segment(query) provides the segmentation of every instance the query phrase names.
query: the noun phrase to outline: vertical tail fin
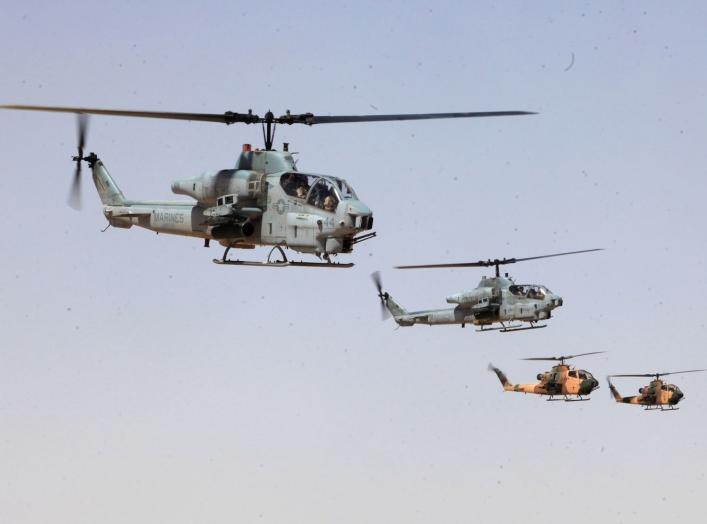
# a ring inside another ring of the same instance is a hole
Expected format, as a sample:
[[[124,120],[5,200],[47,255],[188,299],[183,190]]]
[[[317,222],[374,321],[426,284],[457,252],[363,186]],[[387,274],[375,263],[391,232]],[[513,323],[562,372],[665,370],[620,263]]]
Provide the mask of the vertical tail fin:
[[[622,397],[614,386],[611,382],[609,378],[610,377],[607,377],[607,381],[609,385],[610,391],[612,396],[616,402],[622,402],[623,398]]]
[[[109,174],[103,163],[96,158],[92,166],[92,171],[93,179],[101,201],[105,205],[119,205],[124,204],[126,200],[122,192]]]
[[[503,387],[504,391],[510,391],[513,389],[513,385],[508,380],[505,374],[500,369],[495,367],[491,364],[489,364],[488,369],[491,371],[495,372],[501,383]]]
[[[407,311],[392,299],[392,297],[386,293],[385,296],[385,304],[387,308],[394,317],[398,317],[407,314]]]

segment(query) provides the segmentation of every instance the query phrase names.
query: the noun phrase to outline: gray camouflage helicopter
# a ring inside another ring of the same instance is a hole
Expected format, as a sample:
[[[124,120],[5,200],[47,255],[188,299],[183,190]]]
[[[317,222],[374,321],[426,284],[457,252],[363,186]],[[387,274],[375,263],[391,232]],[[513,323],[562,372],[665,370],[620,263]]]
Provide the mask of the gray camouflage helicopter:
[[[398,326],[412,326],[416,324],[436,325],[459,324],[463,327],[468,323],[479,327],[480,332],[493,331],[508,332],[544,328],[547,324],[538,324],[539,321],[550,319],[552,310],[563,305],[563,299],[542,285],[527,284],[517,285],[509,275],[500,276],[499,266],[524,261],[597,251],[603,249],[593,249],[522,258],[499,259],[465,263],[425,265],[396,266],[399,269],[479,267],[495,266],[495,277],[483,276],[477,287],[471,291],[454,294],[446,297],[446,302],[457,305],[452,308],[408,312],[392,299],[388,293],[383,291],[379,272],[372,273],[381,303],[383,319],[391,313]],[[488,327],[498,323],[501,327]]]
[[[72,158],[77,164],[69,203],[79,208],[82,161],[88,163],[103,206],[103,212],[110,225],[119,228],[142,227],[156,232],[202,238],[206,248],[212,238],[226,248],[222,257],[213,261],[220,264],[261,266],[297,266],[338,268],[351,267],[354,263],[333,263],[331,257],[341,253],[351,253],[355,244],[374,237],[372,212],[357,196],[354,190],[345,180],[332,176],[299,172],[286,142],[282,151],[273,150],[276,125],[370,122],[526,115],[535,113],[517,111],[341,116],[318,116],[311,113],[276,116],[269,111],[262,117],[252,113],[225,112],[221,114],[183,113],[18,105],[0,105],[5,109],[74,113],[78,115],[78,155]],[[138,201],[126,199],[95,152],[84,156],[88,114],[225,123],[262,124],[265,149],[255,151],[246,143],[234,167],[174,181],[171,187],[174,193],[193,197],[197,202]],[[258,246],[273,246],[265,262],[231,260],[227,258],[230,248],[252,249]],[[297,262],[288,260],[283,248],[314,255],[326,262]],[[273,261],[276,250],[281,258]]]

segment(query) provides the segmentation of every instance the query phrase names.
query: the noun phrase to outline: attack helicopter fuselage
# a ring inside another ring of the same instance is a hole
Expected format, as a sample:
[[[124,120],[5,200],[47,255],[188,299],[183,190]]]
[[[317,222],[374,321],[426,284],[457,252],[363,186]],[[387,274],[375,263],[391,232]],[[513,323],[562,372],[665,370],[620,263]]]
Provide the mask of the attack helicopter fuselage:
[[[481,330],[494,329],[486,327],[496,323],[502,323],[502,330],[511,331],[524,328],[505,326],[506,322],[516,321],[529,323],[532,328],[536,322],[549,319],[553,309],[562,306],[562,298],[550,291],[547,287],[540,285],[518,285],[507,275],[503,277],[483,277],[477,287],[473,290],[448,296],[445,300],[451,304],[456,304],[453,308],[408,312],[393,301],[392,297],[386,293],[385,302],[397,323],[401,326],[412,326],[416,324],[436,325],[441,324],[471,324],[481,327]]]
[[[174,181],[171,188],[174,193],[193,197],[197,202],[163,202],[126,200],[98,159],[92,164],[94,181],[103,202],[103,212],[112,226],[123,228],[138,226],[160,233],[190,236],[217,241],[227,248],[253,248],[258,245],[282,247],[322,257],[329,261],[331,255],[351,252],[355,243],[375,235],[371,232],[356,239],[357,234],[371,229],[373,224],[372,213],[344,180],[336,177],[298,172],[290,152],[252,150],[245,145],[235,168]]]
[[[581,369],[574,369],[566,364],[556,364],[547,372],[537,374],[538,383],[516,384],[510,383],[505,374],[499,369],[490,365],[490,369],[496,373],[505,391],[520,392],[553,397],[554,396],[575,396],[579,397],[586,396],[599,387],[598,382],[589,371]]]
[[[489,111],[356,115],[316,115],[311,112],[293,113],[289,110],[277,117],[270,109],[261,117],[250,109],[245,113],[228,110],[222,113],[209,113],[115,109],[15,104],[1,104],[0,109],[4,109],[77,114],[78,154],[73,157],[76,167],[69,202],[75,209],[80,207],[81,166],[87,161],[103,203],[103,211],[110,224],[124,229],[134,225],[158,232],[204,238],[206,248],[212,238],[227,247],[221,259],[213,261],[220,264],[326,267],[351,267],[352,263],[332,263],[331,256],[352,251],[354,244],[373,237],[371,213],[345,181],[335,177],[299,173],[286,145],[281,153],[273,149],[276,126],[336,124],[514,116],[535,114],[527,111]],[[95,154],[84,155],[88,117],[93,115],[162,119],[262,126],[264,149],[254,151],[246,144],[235,168],[176,181],[172,186],[174,191],[195,198],[196,204],[178,202],[127,201]],[[227,260],[230,248],[253,248],[258,245],[273,246],[266,262]],[[314,254],[327,262],[289,262],[282,248]],[[271,256],[277,249],[282,260],[271,261]],[[358,232],[370,231],[357,237]]]
[[[662,407],[673,408],[685,397],[682,392],[675,384],[668,384],[659,379],[654,379],[647,385],[639,388],[639,395],[622,397],[614,385],[609,381],[610,390],[615,401],[619,403],[634,404],[645,406],[647,408],[658,408]]]

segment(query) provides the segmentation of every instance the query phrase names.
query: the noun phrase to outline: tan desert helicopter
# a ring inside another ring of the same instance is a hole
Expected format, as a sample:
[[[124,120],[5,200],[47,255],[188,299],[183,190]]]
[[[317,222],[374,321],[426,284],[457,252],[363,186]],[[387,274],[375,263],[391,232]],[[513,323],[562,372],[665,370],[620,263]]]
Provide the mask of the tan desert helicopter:
[[[498,259],[474,262],[425,265],[397,266],[398,269],[484,267],[495,266],[495,277],[483,277],[475,289],[446,297],[446,301],[456,307],[450,308],[409,312],[395,302],[390,294],[383,291],[380,275],[377,271],[372,275],[380,300],[384,319],[391,313],[398,326],[413,326],[417,324],[437,325],[460,324],[463,328],[467,323],[479,326],[479,332],[491,331],[510,332],[542,328],[547,325],[537,323],[551,318],[552,310],[563,305],[563,299],[542,285],[532,284],[517,284],[507,274],[500,276],[499,266],[519,262],[603,250],[599,248],[523,258]],[[498,322],[502,327],[488,327]]]
[[[564,362],[575,357],[604,353],[600,351],[567,356],[526,358],[522,360],[539,361],[560,361],[548,371],[537,375],[538,383],[520,384],[511,384],[504,373],[489,363],[489,370],[496,373],[505,391],[518,392],[549,396],[548,401],[558,401],[563,400],[567,402],[586,401],[590,398],[583,398],[599,387],[599,383],[589,371],[571,368]],[[559,395],[563,398],[553,398]]]
[[[609,375],[607,379],[612,396],[617,403],[635,404],[644,406],[644,410],[655,410],[668,411],[680,409],[675,406],[684,398],[684,394],[676,385],[664,383],[660,377],[670,375],[705,371],[705,369],[663,373],[635,374],[621,374]],[[610,379],[615,377],[656,377],[646,386],[639,388],[639,395],[622,397],[612,383]]]
[[[127,229],[136,226],[162,233],[202,238],[206,248],[213,238],[226,248],[223,256],[213,262],[221,264],[264,266],[351,267],[353,263],[333,263],[331,257],[341,253],[351,253],[355,244],[374,237],[372,212],[357,196],[352,187],[342,178],[299,171],[286,143],[281,152],[273,149],[276,125],[303,124],[309,126],[322,124],[526,115],[531,112],[512,111],[336,116],[321,116],[310,113],[275,116],[270,110],[262,117],[252,113],[227,112],[219,114],[163,112],[18,105],[0,105],[4,109],[75,113],[79,116],[78,153],[73,159],[77,164],[70,201],[77,208],[80,200],[80,177],[82,162],[87,161],[103,205],[103,213],[111,226]],[[172,192],[194,198],[195,202],[134,201],[126,199],[98,156],[93,153],[83,157],[88,114],[210,122],[228,124],[261,124],[265,146],[264,150],[254,150],[246,143],[234,167],[174,181],[172,185]],[[252,249],[258,246],[272,246],[266,262],[230,260],[226,257],[231,248]],[[283,248],[314,255],[326,262],[293,262],[288,260]],[[270,260],[277,250],[281,260]]]

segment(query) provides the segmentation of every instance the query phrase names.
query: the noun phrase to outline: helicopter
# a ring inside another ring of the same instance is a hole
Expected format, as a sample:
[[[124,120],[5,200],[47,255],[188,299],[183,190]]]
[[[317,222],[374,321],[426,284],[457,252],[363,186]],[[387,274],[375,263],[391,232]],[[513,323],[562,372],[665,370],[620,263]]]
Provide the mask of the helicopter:
[[[528,115],[535,113],[524,111],[464,112],[446,113],[330,116],[289,113],[277,117],[269,110],[262,118],[250,110],[246,113],[227,112],[220,114],[142,111],[25,105],[0,105],[4,109],[73,113],[78,115],[78,154],[72,158],[76,165],[69,202],[72,207],[80,207],[80,186],[82,161],[88,164],[102,204],[103,212],[110,226],[126,229],[136,226],[161,233],[201,238],[207,248],[212,240],[218,241],[225,249],[222,257],[212,261],[219,264],[257,266],[294,266],[340,268],[352,267],[354,263],[334,263],[331,258],[341,253],[351,253],[356,244],[375,237],[372,211],[358,197],[351,185],[342,178],[299,171],[286,142],[281,151],[273,149],[276,125],[348,123]],[[264,149],[255,149],[245,143],[234,167],[174,181],[171,186],[173,193],[192,197],[196,202],[163,202],[127,200],[95,152],[84,156],[88,118],[90,114],[224,123],[262,124]],[[228,254],[230,249],[253,249],[257,246],[272,246],[265,262],[230,260]],[[289,261],[284,249],[313,255],[324,262]]]
[[[704,369],[662,373],[634,374],[620,374],[608,375],[607,380],[612,396],[617,403],[635,404],[644,406],[644,410],[653,410],[670,411],[680,409],[675,406],[684,398],[684,394],[676,385],[664,383],[661,377],[669,375],[706,371]],[[639,395],[624,397],[621,396],[610,380],[616,377],[654,377],[648,385],[643,387],[639,388]]]
[[[498,259],[474,262],[445,264],[396,266],[400,269],[475,267],[488,267],[495,266],[495,277],[483,276],[477,287],[473,290],[447,296],[446,301],[451,304],[457,304],[452,308],[409,312],[395,302],[390,294],[383,291],[381,278],[379,272],[372,273],[372,277],[380,298],[383,318],[387,318],[391,314],[398,325],[406,327],[418,324],[437,325],[460,324],[463,329],[467,323],[479,326],[478,332],[499,331],[503,333],[542,328],[547,324],[538,324],[539,321],[550,319],[552,310],[563,305],[563,299],[542,285],[516,284],[508,274],[500,276],[499,266],[524,261],[603,250],[602,248],[591,249],[523,258]],[[498,323],[501,327],[488,327]]]
[[[589,395],[594,390],[599,388],[599,383],[590,372],[580,369],[572,369],[565,361],[576,357],[602,353],[603,351],[556,357],[536,357],[522,359],[532,361],[560,361],[548,371],[537,375],[538,383],[520,384],[511,384],[504,373],[490,363],[488,369],[496,373],[505,391],[521,392],[549,396],[548,401],[557,401],[562,400],[569,402],[586,401],[591,399],[584,397]],[[561,394],[562,398],[553,398]],[[578,398],[569,398],[574,396]]]

